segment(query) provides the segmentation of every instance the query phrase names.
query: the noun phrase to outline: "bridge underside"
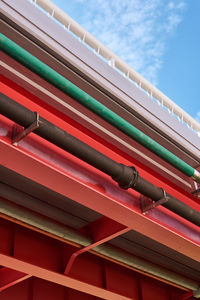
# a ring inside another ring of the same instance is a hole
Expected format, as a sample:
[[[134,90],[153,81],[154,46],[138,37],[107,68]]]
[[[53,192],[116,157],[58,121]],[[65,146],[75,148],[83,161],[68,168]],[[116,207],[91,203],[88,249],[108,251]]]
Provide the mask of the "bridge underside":
[[[148,205],[149,201],[134,190],[122,190],[111,178],[47,141],[32,133],[20,141],[17,146],[12,144],[13,136],[23,128],[3,116],[0,116],[0,272],[0,300],[17,299],[23,300],[46,299],[69,300],[80,299],[133,299],[137,300],[164,299],[195,299],[198,295],[200,272],[200,228],[161,206],[142,215],[141,205],[145,200]],[[195,168],[200,165],[198,143],[197,138],[174,119],[174,126],[170,125],[172,119],[161,121],[167,115],[160,111],[160,107],[155,106],[155,114],[150,115],[150,107],[154,106],[148,97],[135,87],[130,87],[129,82],[113,70],[66,32],[67,36],[66,41],[62,37],[63,29],[25,0],[22,14],[18,3],[11,5],[13,1],[2,1],[1,27],[4,34],[91,95],[167,148]],[[143,177],[196,210],[200,212],[199,199],[190,194],[197,187],[186,176],[106,122],[70,97],[51,85],[4,53],[1,53],[1,93],[26,107],[116,161],[129,166],[135,165]],[[38,19],[44,28],[38,28]],[[61,45],[59,39],[64,40]]]

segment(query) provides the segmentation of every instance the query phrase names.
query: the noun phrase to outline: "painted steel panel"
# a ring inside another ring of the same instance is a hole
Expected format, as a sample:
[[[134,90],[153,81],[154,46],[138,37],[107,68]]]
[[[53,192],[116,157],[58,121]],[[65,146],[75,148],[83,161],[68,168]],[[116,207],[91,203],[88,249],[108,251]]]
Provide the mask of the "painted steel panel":
[[[173,293],[177,300],[179,296],[184,294],[184,291],[161,282],[159,283],[154,279],[147,279],[147,277],[132,270],[128,270],[121,266],[117,266],[113,263],[108,261],[103,258],[95,256],[89,252],[79,257],[68,276],[62,274],[67,261],[76,248],[67,244],[54,240],[41,234],[11,223],[5,220],[1,220],[1,227],[7,230],[1,231],[0,252],[0,264],[8,268],[12,266],[13,270],[28,273],[31,277],[4,289],[0,294],[0,300],[22,299],[26,300],[47,299],[56,299],[60,300],[71,299],[89,299],[127,300],[131,299],[138,300],[150,300],[148,299],[170,300]],[[8,243],[6,252],[4,246],[7,237]]]

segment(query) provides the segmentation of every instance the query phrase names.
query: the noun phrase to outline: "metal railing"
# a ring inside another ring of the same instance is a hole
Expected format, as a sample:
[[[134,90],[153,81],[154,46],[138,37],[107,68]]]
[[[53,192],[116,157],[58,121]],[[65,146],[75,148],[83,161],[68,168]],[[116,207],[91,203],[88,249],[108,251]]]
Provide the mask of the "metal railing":
[[[164,108],[168,112],[173,115],[177,119],[200,136],[200,123],[193,118],[158,89],[152,84],[133,69],[115,54],[99,41],[91,34],[87,31],[68,15],[49,0],[27,0],[34,4],[43,11],[50,17],[51,17],[58,23],[80,40],[84,44],[105,61],[113,68],[123,74],[126,78],[132,82],[138,87],[147,93],[147,95]]]

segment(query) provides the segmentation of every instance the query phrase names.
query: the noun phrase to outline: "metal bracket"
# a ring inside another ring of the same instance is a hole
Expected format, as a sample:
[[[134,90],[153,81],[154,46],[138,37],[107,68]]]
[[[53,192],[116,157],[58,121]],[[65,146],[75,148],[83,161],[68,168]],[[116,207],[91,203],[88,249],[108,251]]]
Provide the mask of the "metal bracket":
[[[195,197],[200,198],[200,188],[197,188],[197,189],[192,192],[192,193]]]
[[[156,202],[148,198],[148,201],[149,199],[148,203],[144,203],[146,202],[143,195],[143,197],[141,197],[141,205],[142,213],[145,215],[148,211],[153,209],[160,205],[164,204],[164,203],[168,202],[169,198],[168,198],[164,189],[162,189],[163,191],[163,196],[160,200],[156,201]],[[150,201],[152,202],[149,203],[149,202]]]
[[[65,269],[64,274],[67,275],[69,274],[74,262],[79,255],[89,251],[98,246],[108,241],[129,231],[130,231],[130,228],[129,228],[124,225],[104,216],[92,222],[84,227],[83,227],[81,231],[86,233],[90,235],[92,237],[92,241],[89,245],[82,248],[78,250],[72,254],[68,261]]]
[[[198,197],[196,198],[200,198],[200,188],[197,183],[197,182],[196,183],[194,180],[193,185],[194,190],[190,193],[194,195],[192,196]]]
[[[39,127],[42,123],[39,119],[39,114],[36,112],[35,111],[36,119],[30,126],[25,129],[19,130],[21,131],[16,134],[14,134],[14,137],[12,139],[12,144],[16,146],[17,146],[19,141],[20,141],[24,138],[29,134]]]
[[[197,182],[192,179],[191,180],[191,190],[192,188],[191,194],[195,197],[199,199],[200,199],[200,186]],[[195,169],[200,172],[200,165],[196,166],[195,165]]]

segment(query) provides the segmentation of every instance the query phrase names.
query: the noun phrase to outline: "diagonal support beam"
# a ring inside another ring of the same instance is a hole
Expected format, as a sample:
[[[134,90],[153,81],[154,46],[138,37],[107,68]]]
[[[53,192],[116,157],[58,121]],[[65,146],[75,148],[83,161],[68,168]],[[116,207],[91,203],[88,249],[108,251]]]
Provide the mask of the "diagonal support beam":
[[[65,269],[64,274],[68,275],[72,267],[75,260],[79,255],[84,253],[94,248],[99,245],[104,243],[112,239],[129,231],[131,229],[111,219],[104,216],[82,228],[81,231],[85,232],[90,235],[93,239],[93,243],[73,253],[70,258]]]
[[[18,284],[18,283],[27,279],[31,277],[31,275],[26,274],[6,267],[4,267],[0,269],[0,292],[14,285]]]
[[[8,268],[11,268],[19,272],[25,273],[35,277],[67,287],[73,289],[78,290],[81,292],[86,293],[92,295],[101,299],[105,299],[110,300],[110,299],[121,300],[131,300],[131,298],[123,296],[118,294],[96,286],[71,278],[65,275],[54,272],[20,260],[14,258],[3,254],[0,254],[0,265],[2,265]]]

